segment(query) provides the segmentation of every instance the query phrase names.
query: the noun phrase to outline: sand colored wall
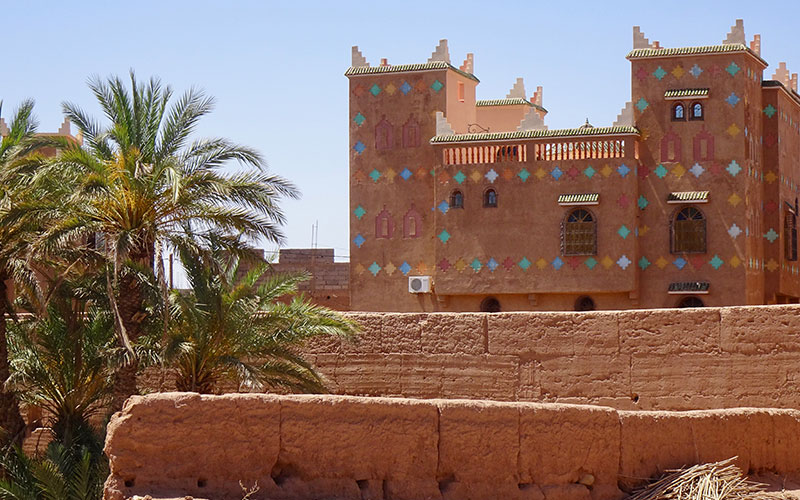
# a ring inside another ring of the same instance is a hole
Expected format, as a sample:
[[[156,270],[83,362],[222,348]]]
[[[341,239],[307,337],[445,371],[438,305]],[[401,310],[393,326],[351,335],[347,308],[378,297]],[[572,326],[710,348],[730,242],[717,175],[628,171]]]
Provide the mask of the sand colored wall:
[[[336,394],[425,398],[457,398],[602,404],[625,410],[680,410],[737,407],[742,406],[800,408],[797,368],[800,364],[800,306],[775,306],[570,313],[548,313],[452,314],[350,313],[364,327],[360,343],[353,345],[328,340],[309,347],[309,358],[329,380],[331,389]]]
[[[435,401],[327,396],[294,396],[246,395],[202,396],[185,392],[133,397],[110,423],[105,449],[112,465],[105,498],[115,500],[134,495],[241,499],[240,483],[260,485],[259,498],[424,499],[615,499],[623,497],[622,491],[667,468],[737,456],[742,470],[791,475],[800,471],[800,411],[743,409],[691,412],[621,412],[604,407],[477,401]]]

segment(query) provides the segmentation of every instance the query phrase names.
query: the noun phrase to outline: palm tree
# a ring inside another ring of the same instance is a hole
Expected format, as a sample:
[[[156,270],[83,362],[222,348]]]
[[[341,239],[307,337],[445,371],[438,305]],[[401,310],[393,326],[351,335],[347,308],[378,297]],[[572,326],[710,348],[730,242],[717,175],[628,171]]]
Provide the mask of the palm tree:
[[[32,153],[43,144],[34,139],[37,125],[32,113],[34,105],[33,100],[25,100],[15,112],[7,135],[0,137],[0,427],[3,431],[4,440],[20,443],[24,433],[25,424],[20,414],[18,402],[14,394],[6,389],[2,383],[9,377],[8,355],[6,333],[6,316],[13,313],[9,298],[9,289],[7,284],[11,278],[25,279],[25,261],[28,251],[28,246],[33,228],[28,219],[6,217],[29,194],[33,170],[36,160]]]
[[[335,311],[313,304],[297,294],[297,285],[309,277],[305,274],[267,274],[269,268],[265,262],[258,262],[251,271],[238,279],[241,259],[212,249],[201,256],[184,250],[180,255],[192,288],[188,293],[176,291],[172,293],[173,323],[165,350],[167,361],[177,369],[177,386],[179,390],[206,393],[213,392],[222,380],[231,380],[255,389],[274,388],[299,392],[325,392],[323,380],[302,356],[299,349],[310,339],[327,334],[352,339],[357,331],[356,324]]]
[[[191,89],[172,102],[172,90],[153,77],[145,84],[138,81],[131,71],[129,88],[117,77],[90,80],[89,85],[109,123],[103,127],[75,104],[64,103],[64,112],[80,131],[84,145],[66,144],[52,174],[73,188],[74,193],[59,214],[59,220],[39,243],[45,250],[72,245],[77,241],[87,241],[104,250],[109,263],[107,291],[120,343],[133,354],[133,346],[143,334],[150,319],[140,277],[154,270],[166,296],[166,284],[161,254],[167,244],[177,245],[186,236],[182,228],[189,226],[243,235],[250,238],[279,242],[283,239],[279,228],[285,217],[276,202],[281,196],[298,197],[298,191],[285,179],[266,173],[262,159],[256,151],[220,138],[189,141],[199,119],[212,110],[213,100],[197,89]],[[126,398],[136,392],[137,359],[133,355],[131,362],[118,372],[113,408],[119,409]],[[229,162],[238,162],[247,169],[227,173],[223,169]]]

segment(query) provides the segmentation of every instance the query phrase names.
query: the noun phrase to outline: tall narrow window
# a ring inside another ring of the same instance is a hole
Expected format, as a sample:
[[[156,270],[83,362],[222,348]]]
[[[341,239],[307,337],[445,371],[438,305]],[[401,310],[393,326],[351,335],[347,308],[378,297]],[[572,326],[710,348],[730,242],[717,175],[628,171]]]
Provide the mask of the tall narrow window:
[[[562,224],[562,251],[564,255],[594,255],[597,253],[596,236],[596,221],[592,214],[586,209],[579,208],[568,212]]]
[[[682,158],[681,141],[680,136],[673,131],[671,131],[664,135],[661,141],[661,162],[680,162]]]
[[[492,208],[498,206],[497,193],[493,188],[488,188],[484,193],[484,207],[488,207]]]
[[[685,109],[683,103],[676,103],[672,109],[672,120],[677,121],[681,121],[685,120]]]
[[[376,149],[381,150],[387,150],[393,148],[393,127],[390,122],[387,121],[384,116],[378,123],[375,128]]]
[[[422,219],[420,214],[415,207],[413,203],[410,208],[406,213],[403,220],[403,234],[404,238],[417,238],[421,236],[422,224]]]
[[[678,211],[675,215],[673,219],[671,228],[672,232],[671,239],[672,244],[671,253],[706,253],[706,221],[704,215],[696,207],[685,207]]]
[[[411,115],[402,128],[402,140],[404,148],[416,147],[420,147],[420,128],[418,123],[414,117]]]
[[[458,94],[458,99],[461,103],[465,101],[465,86],[463,82],[458,82],[457,90]]]
[[[692,104],[690,111],[690,120],[704,120],[704,111],[702,103],[696,102]]]
[[[797,245],[797,217],[795,211],[786,210],[784,221],[784,243],[785,259],[789,261],[796,261],[798,256]]]
[[[381,239],[387,239],[392,238],[394,226],[392,218],[385,205],[384,204],[383,210],[377,215],[375,220],[376,232],[376,238]]]
[[[462,191],[456,190],[451,193],[450,202],[450,208],[456,208],[460,209],[464,208],[464,197]]]

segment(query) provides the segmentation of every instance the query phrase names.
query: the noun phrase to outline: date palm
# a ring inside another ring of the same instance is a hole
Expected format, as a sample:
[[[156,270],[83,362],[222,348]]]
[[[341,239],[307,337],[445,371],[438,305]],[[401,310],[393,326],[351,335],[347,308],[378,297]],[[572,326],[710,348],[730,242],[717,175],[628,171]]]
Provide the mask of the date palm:
[[[264,262],[257,262],[254,268],[243,276],[239,272],[241,260],[235,257],[226,257],[217,251],[210,251],[201,256],[183,250],[181,257],[192,289],[190,293],[172,292],[173,322],[165,351],[168,364],[176,368],[178,390],[209,393],[219,390],[220,381],[233,381],[256,390],[277,389],[298,392],[325,392],[323,380],[301,353],[302,346],[313,337],[330,335],[351,339],[357,331],[357,325],[337,312],[314,304],[297,294],[297,285],[309,277],[305,274],[268,274],[269,266]]]
[[[142,84],[131,71],[129,87],[118,77],[90,80],[89,85],[108,121],[102,126],[77,105],[64,103],[64,112],[80,131],[84,140],[82,145],[66,145],[52,173],[74,188],[56,223],[41,241],[44,249],[68,246],[77,241],[93,241],[105,251],[109,266],[107,291],[120,343],[133,354],[132,345],[143,335],[148,319],[147,305],[139,276],[155,269],[162,286],[166,289],[161,252],[166,244],[175,244],[186,236],[183,228],[188,226],[280,242],[282,238],[280,227],[285,217],[276,203],[281,196],[298,197],[296,189],[284,179],[267,173],[260,155],[254,150],[221,138],[190,140],[200,119],[212,110],[213,100],[200,91],[192,88],[174,101],[172,90],[154,77]],[[132,356],[132,361],[119,371],[113,407],[118,410],[128,396],[136,393],[137,360]],[[224,169],[232,161],[245,168],[235,170]]]

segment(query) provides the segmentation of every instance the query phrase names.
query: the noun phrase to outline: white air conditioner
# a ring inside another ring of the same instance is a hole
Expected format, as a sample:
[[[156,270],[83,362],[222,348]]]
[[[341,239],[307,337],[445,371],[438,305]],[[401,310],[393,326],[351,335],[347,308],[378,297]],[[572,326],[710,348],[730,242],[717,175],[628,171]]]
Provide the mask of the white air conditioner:
[[[409,276],[408,281],[408,289],[409,293],[429,293],[431,289],[431,276]]]

